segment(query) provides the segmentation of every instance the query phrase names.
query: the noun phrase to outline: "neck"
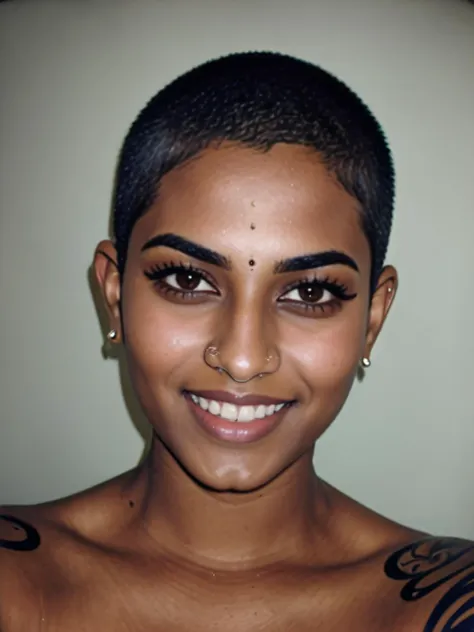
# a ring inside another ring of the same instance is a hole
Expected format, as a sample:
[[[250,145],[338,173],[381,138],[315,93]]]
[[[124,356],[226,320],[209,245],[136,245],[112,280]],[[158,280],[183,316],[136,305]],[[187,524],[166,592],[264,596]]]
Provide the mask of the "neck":
[[[188,558],[197,563],[217,567],[242,568],[269,564],[283,560],[294,561],[307,558],[309,548],[313,549],[317,538],[323,538],[329,514],[329,505],[324,485],[315,475],[312,463],[312,454],[304,455],[271,482],[257,490],[245,493],[219,492],[204,488],[187,474],[160,442],[155,440],[149,455],[126,491],[135,501],[136,509],[152,540],[162,547],[182,558]]]

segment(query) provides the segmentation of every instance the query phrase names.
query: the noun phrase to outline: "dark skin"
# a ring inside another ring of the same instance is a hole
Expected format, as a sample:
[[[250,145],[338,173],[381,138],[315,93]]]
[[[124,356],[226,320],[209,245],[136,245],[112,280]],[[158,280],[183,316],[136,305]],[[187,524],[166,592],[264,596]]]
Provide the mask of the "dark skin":
[[[456,614],[468,627],[472,609],[462,613],[463,604],[473,596],[468,579],[474,567],[474,556],[468,542],[432,539],[404,551],[404,547],[427,537],[377,515],[331,487],[314,473],[312,461],[314,443],[332,422],[347,398],[362,357],[369,357],[397,290],[397,273],[391,265],[382,270],[374,296],[370,296],[370,248],[360,224],[360,208],[328,173],[315,153],[301,147],[276,146],[266,154],[234,145],[209,150],[165,176],[155,203],[133,228],[122,284],[116,264],[117,254],[110,240],[98,244],[94,265],[117,343],[125,344],[132,381],[155,433],[148,460],[137,469],[73,497],[39,506],[4,508],[0,522],[0,631],[49,631],[246,631],[447,631],[447,615]],[[198,424],[185,393],[214,390],[282,399],[291,403],[281,412],[281,421],[259,440],[236,443],[213,436]],[[295,258],[312,253],[326,265],[295,271]],[[211,345],[218,349],[218,370],[206,360],[204,350]],[[195,257],[184,253],[176,236],[193,243]],[[213,261],[202,262],[203,251],[217,254]],[[156,237],[165,235],[167,244],[156,245]],[[347,258],[334,262],[334,250]]]

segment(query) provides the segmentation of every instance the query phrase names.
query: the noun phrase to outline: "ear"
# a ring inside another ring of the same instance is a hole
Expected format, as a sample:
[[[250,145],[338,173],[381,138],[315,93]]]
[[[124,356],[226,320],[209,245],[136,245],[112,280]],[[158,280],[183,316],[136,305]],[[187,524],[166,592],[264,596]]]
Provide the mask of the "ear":
[[[108,317],[110,330],[115,330],[117,335],[112,342],[120,342],[122,338],[120,310],[121,285],[120,280],[120,275],[117,262],[117,251],[112,241],[108,240],[104,240],[99,243],[95,251],[93,266],[98,284],[99,285]]]
[[[377,287],[372,297],[369,313],[365,347],[364,352],[364,357],[369,359],[373,347],[386,319],[396,294],[398,286],[398,275],[396,269],[392,266],[385,266],[379,277]]]

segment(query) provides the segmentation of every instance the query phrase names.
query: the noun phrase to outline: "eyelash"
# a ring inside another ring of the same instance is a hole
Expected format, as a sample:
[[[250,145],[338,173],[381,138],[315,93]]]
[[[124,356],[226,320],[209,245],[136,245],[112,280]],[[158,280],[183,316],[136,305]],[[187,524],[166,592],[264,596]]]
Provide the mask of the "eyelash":
[[[356,297],[355,293],[349,293],[347,286],[327,276],[323,278],[311,276],[304,279],[299,280],[286,287],[282,295],[278,301],[282,303],[291,303],[299,309],[313,312],[318,311],[325,313],[326,309],[335,309],[342,302],[349,301]],[[283,297],[292,291],[303,288],[310,285],[314,285],[323,290],[326,290],[333,295],[332,299],[323,303],[317,303],[313,304],[302,301],[286,301]]]
[[[218,291],[215,287],[215,283],[210,276],[206,274],[203,270],[199,269],[188,263],[178,263],[170,262],[166,263],[155,264],[152,268],[144,272],[145,276],[156,285],[163,294],[170,294],[181,298],[190,300],[204,293],[203,291],[195,292],[196,291],[179,290],[170,286],[164,279],[174,274],[190,272],[194,274],[202,279],[215,289],[215,293],[219,295]]]
[[[291,304],[299,309],[314,312],[318,311],[325,313],[326,309],[335,309],[342,302],[352,300],[356,295],[348,292],[347,286],[329,277],[319,278],[311,276],[301,279],[287,286],[277,302]],[[190,272],[201,278],[215,290],[215,295],[220,295],[212,278],[204,271],[188,263],[179,263],[170,262],[157,264],[143,273],[146,277],[156,285],[162,293],[166,295],[170,294],[174,296],[189,300],[205,294],[209,296],[210,292],[186,290],[179,290],[166,283],[164,279],[174,274]],[[327,290],[333,295],[332,299],[323,303],[312,304],[301,301],[284,300],[284,296],[292,291],[310,285],[314,285],[323,290]]]

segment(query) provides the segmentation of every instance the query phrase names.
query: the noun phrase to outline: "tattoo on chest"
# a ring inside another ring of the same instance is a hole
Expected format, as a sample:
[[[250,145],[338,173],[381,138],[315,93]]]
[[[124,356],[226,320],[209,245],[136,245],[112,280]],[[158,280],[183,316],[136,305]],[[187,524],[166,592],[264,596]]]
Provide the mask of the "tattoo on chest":
[[[22,538],[20,539],[13,538],[11,539],[4,539],[0,538],[0,548],[16,551],[32,551],[38,548],[40,545],[41,540],[38,531],[33,526],[13,516],[6,514],[0,514],[0,520],[4,521],[11,524],[12,530]]]
[[[400,594],[403,600],[410,602],[416,601],[437,590],[441,593],[440,597],[425,626],[423,632],[474,632],[474,561],[472,555],[474,551],[474,544],[464,540],[448,538],[444,539],[427,538],[411,544],[401,549],[389,557],[385,565],[385,573],[390,579],[405,582]],[[441,591],[451,581],[450,587],[442,593]]]

